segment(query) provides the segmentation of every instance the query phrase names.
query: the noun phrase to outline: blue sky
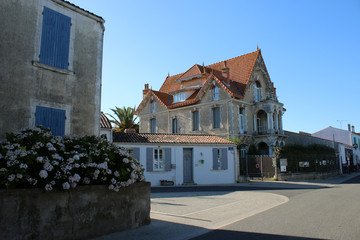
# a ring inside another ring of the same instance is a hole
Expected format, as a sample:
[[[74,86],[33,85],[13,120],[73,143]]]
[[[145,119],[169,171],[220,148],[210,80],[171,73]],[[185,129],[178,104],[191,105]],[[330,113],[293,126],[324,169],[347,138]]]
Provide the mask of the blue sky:
[[[104,18],[105,28],[102,82],[102,112],[111,113],[110,108],[126,106],[136,106],[142,101],[142,90],[147,82],[155,90],[159,89],[168,73],[174,75],[185,71],[196,63],[207,65],[255,51],[258,43],[270,76],[276,88],[279,99],[287,110],[283,119],[283,129],[296,132],[303,131],[312,133],[330,126],[346,129],[348,123],[355,125],[356,131],[360,132],[360,58],[360,0],[315,0],[299,0],[287,1],[254,0],[250,1],[240,0],[207,1],[201,0],[126,0],[68,0],[73,3]]]

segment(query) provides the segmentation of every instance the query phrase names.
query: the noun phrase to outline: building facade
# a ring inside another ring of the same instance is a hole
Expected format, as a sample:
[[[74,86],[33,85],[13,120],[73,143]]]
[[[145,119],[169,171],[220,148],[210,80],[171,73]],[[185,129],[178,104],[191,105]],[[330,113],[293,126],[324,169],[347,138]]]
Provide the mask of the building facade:
[[[227,60],[206,66],[196,64],[183,73],[167,77],[158,92],[149,88],[147,83],[143,92],[143,99],[136,112],[140,120],[140,133],[164,133],[211,134],[223,137],[237,138],[241,143],[244,151],[252,143],[256,144],[263,154],[272,154],[272,147],[283,145],[286,138],[283,132],[282,119],[285,110],[282,103],[278,101],[275,88],[266,68],[260,49],[257,51]]]
[[[337,150],[339,154],[340,161],[342,164],[342,171],[345,172],[348,168],[352,170],[358,169],[360,165],[360,151],[359,147],[360,139],[360,134],[355,132],[355,127],[348,125],[348,130],[340,129],[332,127],[329,127],[314,133],[311,135],[313,136],[325,139],[339,143],[339,146]]]
[[[67,135],[100,135],[100,125],[101,80],[104,24],[104,19],[66,1],[60,0],[2,0],[0,4],[0,19],[2,23],[2,35],[0,39],[0,80],[0,139],[4,138],[6,132],[15,132],[23,128],[33,128],[38,125],[49,127],[54,135],[62,136]]]
[[[114,132],[113,140],[114,144],[128,149],[133,158],[137,159],[144,167],[144,174],[146,181],[150,181],[152,186],[159,186],[162,181],[172,181],[175,185],[190,184],[232,184],[236,182],[239,171],[237,156],[236,145],[232,142],[217,136],[209,135],[177,134],[128,133]]]

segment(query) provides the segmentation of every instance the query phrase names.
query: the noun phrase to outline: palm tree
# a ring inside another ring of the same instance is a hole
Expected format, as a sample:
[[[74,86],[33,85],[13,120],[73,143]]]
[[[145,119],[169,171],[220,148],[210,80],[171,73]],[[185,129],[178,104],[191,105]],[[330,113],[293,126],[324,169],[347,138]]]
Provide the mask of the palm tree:
[[[138,131],[139,127],[137,123],[135,122],[137,118],[134,114],[135,112],[135,107],[131,108],[132,107],[127,107],[119,108],[115,106],[115,109],[110,109],[115,115],[116,117],[110,114],[106,114],[109,115],[112,119],[113,120],[109,120],[116,125],[115,130],[116,131],[124,132],[126,130],[124,129],[134,128]]]

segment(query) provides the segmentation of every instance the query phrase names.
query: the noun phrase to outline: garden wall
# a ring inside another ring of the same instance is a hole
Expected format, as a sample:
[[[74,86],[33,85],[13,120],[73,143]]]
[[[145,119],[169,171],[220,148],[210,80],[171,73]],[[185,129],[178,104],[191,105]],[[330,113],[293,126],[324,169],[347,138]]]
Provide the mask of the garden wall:
[[[108,186],[103,185],[85,186],[79,186],[75,189],[64,191],[56,190],[49,192],[39,189],[22,189],[0,190],[0,239],[86,239],[124,230],[138,227],[150,223],[150,182],[142,182],[133,184],[127,187],[123,188],[118,192],[108,190]]]
[[[308,180],[321,179],[325,179],[330,177],[334,177],[340,174],[338,170],[332,170],[334,171],[324,172],[315,172],[295,173],[278,173],[278,180],[283,181],[295,181]]]

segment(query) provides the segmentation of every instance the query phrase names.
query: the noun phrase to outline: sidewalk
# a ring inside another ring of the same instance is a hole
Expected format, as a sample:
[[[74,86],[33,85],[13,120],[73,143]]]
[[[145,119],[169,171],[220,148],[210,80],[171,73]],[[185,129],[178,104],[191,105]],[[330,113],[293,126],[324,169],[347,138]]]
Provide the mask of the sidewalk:
[[[230,185],[216,186],[216,189],[231,187],[245,187],[240,191],[232,191],[234,192],[222,191],[173,192],[151,193],[151,224],[135,229],[111,234],[97,238],[95,240],[106,240],[125,239],[133,240],[152,239],[156,240],[169,239],[173,240],[188,239],[203,234],[207,232],[260,213],[285,203],[290,199],[284,196],[260,191],[254,191],[257,187],[265,188],[310,188],[316,188],[333,187],[347,180],[360,175],[360,173],[352,173],[325,180],[315,180],[304,182],[272,181],[254,181],[247,183],[239,183]],[[177,188],[182,190],[192,187],[182,186]],[[207,186],[198,186],[200,189]],[[248,186],[252,189],[247,191]]]

